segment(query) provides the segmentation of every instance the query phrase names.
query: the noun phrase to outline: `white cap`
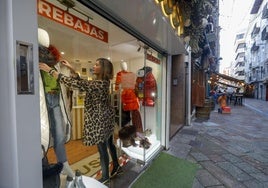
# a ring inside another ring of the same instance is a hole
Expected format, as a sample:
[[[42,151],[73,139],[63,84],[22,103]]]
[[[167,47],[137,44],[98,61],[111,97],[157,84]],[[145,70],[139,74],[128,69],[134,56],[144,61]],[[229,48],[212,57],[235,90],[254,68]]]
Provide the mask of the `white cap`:
[[[48,33],[46,30],[39,28],[38,29],[38,41],[39,45],[46,46],[44,47],[49,47],[50,41]]]

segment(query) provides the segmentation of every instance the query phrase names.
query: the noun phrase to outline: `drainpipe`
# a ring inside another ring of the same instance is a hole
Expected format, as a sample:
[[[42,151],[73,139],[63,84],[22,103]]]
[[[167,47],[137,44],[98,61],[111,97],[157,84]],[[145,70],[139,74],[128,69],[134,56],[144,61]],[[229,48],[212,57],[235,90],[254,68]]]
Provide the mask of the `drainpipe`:
[[[185,85],[186,91],[186,97],[185,95],[186,107],[185,111],[186,113],[186,126],[192,125],[191,124],[191,48],[192,47],[188,46],[187,51],[187,55],[185,56],[186,72],[186,87]]]

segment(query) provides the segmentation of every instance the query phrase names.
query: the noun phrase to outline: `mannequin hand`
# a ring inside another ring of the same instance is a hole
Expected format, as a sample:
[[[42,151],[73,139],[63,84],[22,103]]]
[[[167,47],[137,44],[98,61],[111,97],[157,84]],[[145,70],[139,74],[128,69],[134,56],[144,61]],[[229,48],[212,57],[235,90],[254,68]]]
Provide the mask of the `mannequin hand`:
[[[39,65],[39,69],[45,71],[45,72],[49,72],[51,70],[51,66],[50,68],[47,64],[40,62]]]

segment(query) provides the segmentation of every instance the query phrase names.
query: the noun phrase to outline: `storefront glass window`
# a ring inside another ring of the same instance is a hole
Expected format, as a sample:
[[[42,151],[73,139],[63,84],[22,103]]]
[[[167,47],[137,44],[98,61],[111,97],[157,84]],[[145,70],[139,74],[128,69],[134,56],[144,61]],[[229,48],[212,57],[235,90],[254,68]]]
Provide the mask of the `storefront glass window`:
[[[126,65],[126,72],[131,73],[126,77],[121,79],[131,81],[131,88],[138,100],[138,107],[131,107],[125,111],[129,111],[130,118],[126,124],[122,123],[123,113],[118,113],[121,128],[126,125],[132,126],[135,124],[137,133],[134,138],[135,146],[131,145],[124,147],[120,139],[117,140],[118,148],[131,157],[142,161],[146,161],[152,157],[154,153],[160,149],[161,134],[162,126],[162,109],[163,111],[162,96],[163,62],[165,59],[157,52],[121,29],[87,8],[78,3],[75,5],[75,9],[68,9],[57,1],[48,1],[38,0],[38,27],[47,31],[50,39],[49,43],[57,48],[60,53],[60,58],[68,60],[75,68],[80,75],[82,79],[94,79],[91,71],[96,59],[102,57],[110,59],[114,66],[114,70],[115,76],[111,88],[111,93],[117,90],[122,98],[123,91],[122,84],[116,87],[117,74],[122,71],[122,63]],[[69,136],[70,140],[78,140],[82,138],[83,123],[84,93],[77,91],[73,91],[70,105],[72,116],[72,130]],[[123,103],[120,110],[124,110]]]

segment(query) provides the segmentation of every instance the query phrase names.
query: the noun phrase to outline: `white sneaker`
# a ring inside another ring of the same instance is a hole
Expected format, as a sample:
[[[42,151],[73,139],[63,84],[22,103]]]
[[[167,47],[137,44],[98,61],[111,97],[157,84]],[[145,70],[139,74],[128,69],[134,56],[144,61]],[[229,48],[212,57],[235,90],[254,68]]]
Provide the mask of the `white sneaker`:
[[[78,170],[76,170],[75,175],[75,186],[79,188],[86,188],[85,184],[83,182],[81,172]]]
[[[73,178],[75,177],[75,175],[73,171],[69,165],[68,162],[64,162],[63,164],[63,168],[61,173],[65,175],[69,176]]]
[[[75,188],[75,184],[74,183],[76,182],[74,182],[72,177],[68,176],[67,176],[66,180],[66,184],[65,188]]]

